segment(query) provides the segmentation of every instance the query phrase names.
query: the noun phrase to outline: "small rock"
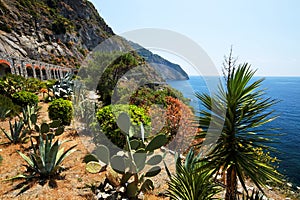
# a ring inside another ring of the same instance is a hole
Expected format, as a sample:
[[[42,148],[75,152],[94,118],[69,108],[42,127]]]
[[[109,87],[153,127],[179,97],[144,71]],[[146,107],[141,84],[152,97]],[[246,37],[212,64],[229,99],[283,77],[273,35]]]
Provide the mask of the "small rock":
[[[253,191],[254,189],[254,187],[248,187],[247,185],[247,190],[249,190]]]
[[[274,189],[270,186],[268,185],[267,185],[265,186],[270,190]]]
[[[117,191],[121,193],[124,193],[125,191],[125,187],[120,187],[120,189],[119,187]]]
[[[287,183],[287,186],[292,187],[292,183]]]
[[[104,188],[104,191],[107,191],[105,192],[113,190],[113,187],[108,183],[107,183]]]

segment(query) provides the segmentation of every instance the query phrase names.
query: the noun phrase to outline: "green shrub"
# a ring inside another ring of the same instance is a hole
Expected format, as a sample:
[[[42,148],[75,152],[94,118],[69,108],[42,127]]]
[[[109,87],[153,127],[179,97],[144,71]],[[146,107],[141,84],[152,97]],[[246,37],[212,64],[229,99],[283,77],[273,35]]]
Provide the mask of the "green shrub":
[[[5,119],[7,117],[12,117],[16,115],[20,112],[20,106],[14,104],[11,99],[7,97],[0,94],[0,119]]]
[[[35,78],[27,78],[27,79],[21,76],[12,74],[8,74],[6,75],[0,79],[0,93],[6,96],[10,97],[15,93],[21,91],[25,91],[34,93],[38,91],[46,85],[41,81]]]
[[[13,102],[22,107],[26,107],[28,105],[32,106],[37,104],[39,100],[38,101],[38,96],[30,92],[24,91],[19,91],[21,92],[17,92],[13,94],[12,93],[12,98]]]
[[[130,120],[134,133],[140,133],[140,124],[142,123],[145,127],[145,129],[149,129],[150,121],[150,119],[143,108],[140,108],[134,105],[124,105],[118,104],[120,105],[112,105],[106,106],[98,110],[96,116],[99,123],[103,132],[111,142],[118,146],[118,147],[123,148],[126,142],[125,136],[121,131],[116,122],[116,120],[120,113],[125,112],[129,112]],[[96,143],[99,143],[102,138],[97,135],[94,138],[94,139]],[[148,133],[150,131],[144,131]]]
[[[72,102],[68,100],[60,99],[55,99],[57,100],[52,101],[48,109],[49,117],[52,120],[58,120],[60,119],[63,125],[70,125],[73,115],[73,109]]]

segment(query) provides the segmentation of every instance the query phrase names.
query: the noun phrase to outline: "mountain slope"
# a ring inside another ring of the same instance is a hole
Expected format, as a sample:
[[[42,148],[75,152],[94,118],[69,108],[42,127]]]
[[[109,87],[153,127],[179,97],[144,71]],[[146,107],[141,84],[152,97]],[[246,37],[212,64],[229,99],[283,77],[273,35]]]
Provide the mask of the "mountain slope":
[[[0,0],[0,53],[2,53],[16,57],[24,57],[45,62],[73,68],[79,68],[81,63],[87,55],[90,52],[101,42],[115,35],[111,28],[107,25],[103,19],[98,13],[92,3],[86,0]],[[166,73],[165,79],[186,79],[187,75],[180,67],[169,62],[158,56],[154,55],[146,49],[138,52],[147,61],[151,63],[156,60],[158,64],[164,64],[166,69],[162,71],[154,66],[152,67],[162,73]],[[124,50],[124,42],[120,42],[119,48]]]
[[[177,64],[175,64],[167,60],[156,54],[154,54],[150,51],[144,48],[138,44],[133,42],[129,42],[132,47],[136,50],[138,54],[144,58],[146,62],[150,64],[154,69],[162,75],[164,79],[173,80],[185,80],[189,79],[188,74]]]

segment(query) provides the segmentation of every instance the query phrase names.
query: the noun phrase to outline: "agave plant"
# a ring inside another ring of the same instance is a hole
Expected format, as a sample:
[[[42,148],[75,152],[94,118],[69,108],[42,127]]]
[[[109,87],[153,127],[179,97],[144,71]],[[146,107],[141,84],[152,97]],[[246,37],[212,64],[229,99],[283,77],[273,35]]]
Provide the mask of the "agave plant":
[[[43,138],[40,134],[39,141],[39,148],[37,149],[31,139],[31,144],[33,149],[33,153],[30,153],[29,157],[19,151],[18,152],[21,157],[27,162],[29,171],[32,171],[34,176],[38,175],[43,178],[47,178],[52,176],[60,172],[61,166],[61,164],[64,160],[67,157],[72,153],[76,151],[75,148],[76,144],[65,151],[64,152],[64,148],[60,148],[63,143],[67,142],[68,141],[59,142],[59,140],[57,140],[53,143],[54,134],[47,134],[45,140],[43,140]]]
[[[55,98],[62,98],[69,99],[73,93],[73,88],[74,84],[73,79],[72,81],[73,75],[71,73],[67,73],[64,78],[57,82],[50,88],[48,89],[53,93]]]
[[[34,129],[35,124],[36,125],[38,114],[38,112],[40,109],[41,108],[36,105],[32,106],[28,105],[26,107],[22,109],[22,117],[25,125],[27,125],[27,126],[30,130]]]
[[[25,123],[21,120],[19,121],[15,120],[14,126],[9,120],[10,130],[10,134],[6,132],[6,130],[2,128],[1,129],[2,131],[5,135],[10,141],[10,142],[15,144],[23,142],[29,137],[25,136],[27,135],[27,129],[23,130],[24,124]]]
[[[216,184],[212,180],[212,170],[206,169],[199,170],[203,164],[199,160],[199,155],[196,157],[192,148],[188,153],[184,162],[184,164],[181,159],[177,154],[176,159],[176,174],[172,176],[165,164],[165,166],[169,176],[170,182],[168,183],[169,187],[167,191],[167,195],[170,199],[181,200],[203,200],[214,199],[214,195],[218,193],[220,190]]]
[[[0,119],[5,119],[11,111],[11,110],[8,109],[4,107],[0,107]]]

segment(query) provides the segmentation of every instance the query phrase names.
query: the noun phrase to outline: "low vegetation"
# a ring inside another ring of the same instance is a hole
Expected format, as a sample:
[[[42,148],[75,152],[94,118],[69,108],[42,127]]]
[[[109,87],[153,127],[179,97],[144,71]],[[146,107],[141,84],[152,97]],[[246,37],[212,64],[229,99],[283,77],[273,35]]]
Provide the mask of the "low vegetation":
[[[66,100],[59,98],[60,99],[53,100],[50,104],[49,109],[48,107],[49,118],[52,120],[61,120],[63,125],[70,125],[73,117],[73,109],[72,102],[68,100]]]

